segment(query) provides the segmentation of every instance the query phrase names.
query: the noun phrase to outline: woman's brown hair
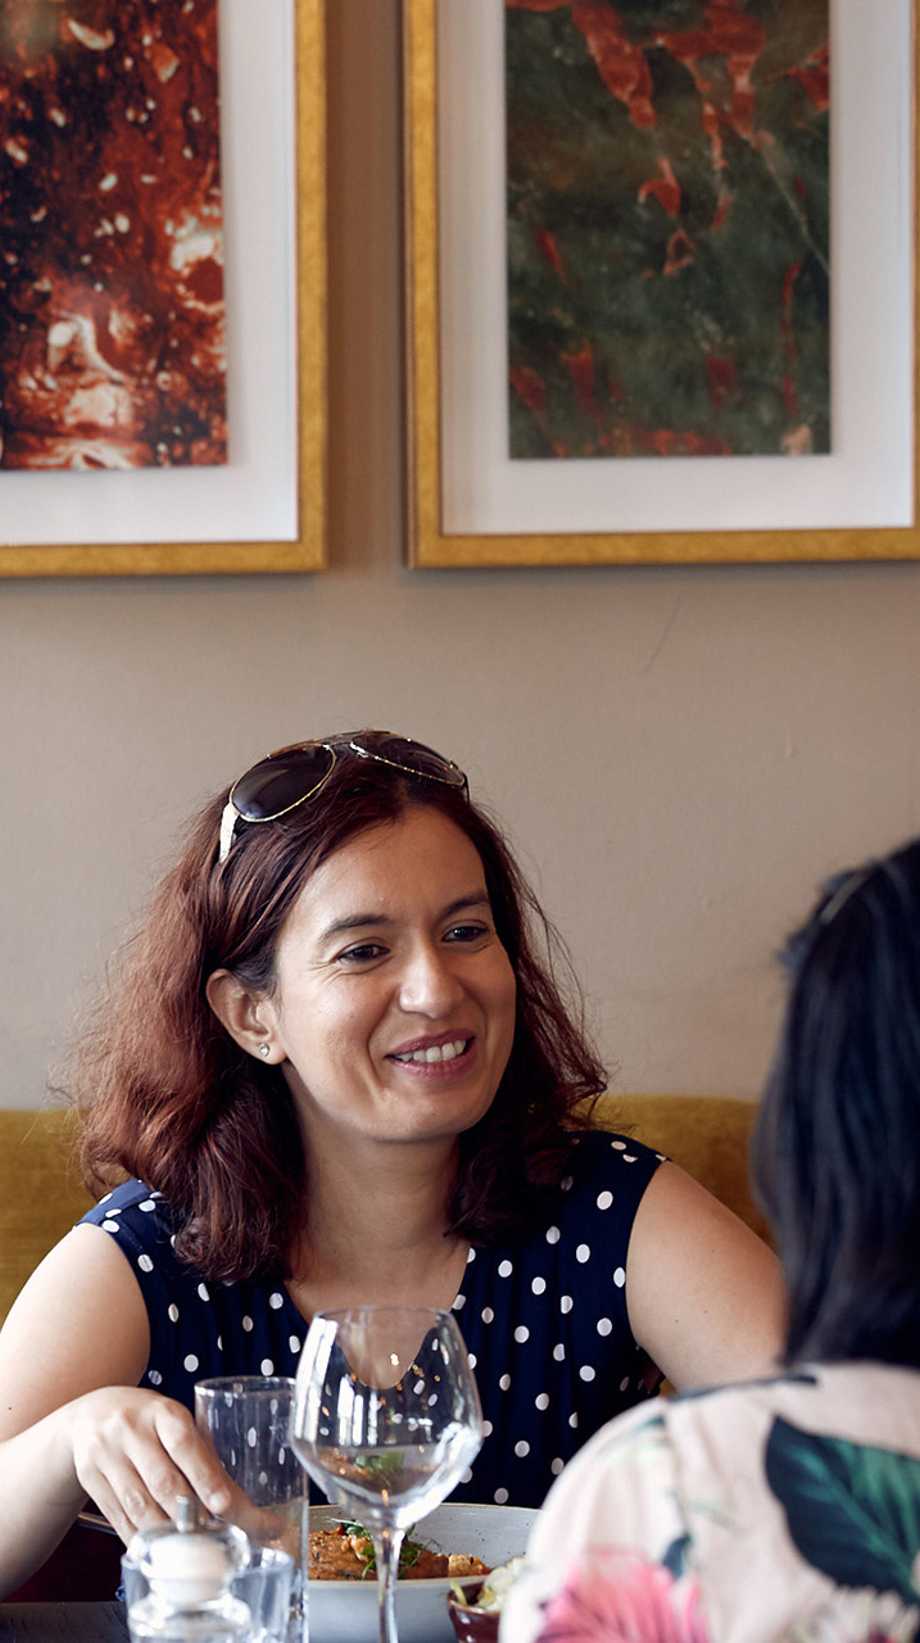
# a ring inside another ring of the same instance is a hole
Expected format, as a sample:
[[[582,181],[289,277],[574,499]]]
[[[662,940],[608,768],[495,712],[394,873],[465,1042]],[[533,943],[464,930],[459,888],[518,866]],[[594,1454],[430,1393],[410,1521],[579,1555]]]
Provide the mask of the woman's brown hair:
[[[165,876],[75,1057],[71,1094],[82,1116],[81,1159],[87,1182],[97,1191],[125,1172],[162,1193],[178,1222],[176,1251],[214,1280],[270,1271],[286,1271],[305,1218],[309,1174],[294,1104],[280,1068],[262,1066],[236,1044],[210,1010],[204,989],[211,972],[226,967],[249,989],[272,991],[276,944],[285,921],[310,875],[342,846],[368,829],[395,823],[409,807],[430,807],[449,819],[471,840],[482,861],[497,931],[517,977],[516,1023],[511,1054],[490,1111],[459,1140],[459,1165],[449,1205],[450,1231],[480,1245],[525,1233],[544,1192],[564,1175],[575,1131],[586,1121],[578,1105],[604,1089],[604,1070],[564,1000],[555,974],[559,958],[572,982],[564,949],[518,869],[497,825],[459,790],[430,779],[414,778],[374,760],[343,757],[320,793],[276,821],[253,826],[241,823],[226,862],[217,866],[217,840],[225,792],[212,799],[197,817],[177,865]]]

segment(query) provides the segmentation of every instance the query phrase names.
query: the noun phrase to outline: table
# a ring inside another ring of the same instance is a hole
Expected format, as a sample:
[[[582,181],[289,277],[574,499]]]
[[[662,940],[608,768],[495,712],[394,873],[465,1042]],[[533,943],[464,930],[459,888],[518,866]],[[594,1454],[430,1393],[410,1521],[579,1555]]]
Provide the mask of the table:
[[[128,1636],[123,1605],[115,1601],[101,1602],[33,1602],[0,1604],[0,1643],[127,1643]]]

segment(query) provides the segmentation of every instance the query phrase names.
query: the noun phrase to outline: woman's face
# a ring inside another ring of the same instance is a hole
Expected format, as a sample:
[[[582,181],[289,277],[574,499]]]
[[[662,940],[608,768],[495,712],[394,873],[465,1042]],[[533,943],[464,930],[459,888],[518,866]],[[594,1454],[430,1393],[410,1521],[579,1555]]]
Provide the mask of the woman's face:
[[[495,929],[480,856],[466,835],[436,810],[415,807],[395,823],[375,827],[344,846],[314,873],[299,897],[281,933],[276,954],[276,988],[268,1003],[275,1044],[286,1055],[285,1072],[308,1132],[327,1125],[380,1141],[451,1138],[475,1124],[492,1102],[511,1051],[515,1019],[515,976]]]

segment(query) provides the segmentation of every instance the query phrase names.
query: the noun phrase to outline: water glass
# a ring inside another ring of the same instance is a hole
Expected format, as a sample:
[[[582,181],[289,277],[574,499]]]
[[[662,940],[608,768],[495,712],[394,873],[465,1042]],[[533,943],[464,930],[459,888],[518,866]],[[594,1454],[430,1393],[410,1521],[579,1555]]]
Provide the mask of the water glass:
[[[291,1643],[299,1643],[306,1634],[306,1570],[308,1539],[308,1491],[305,1476],[290,1446],[289,1431],[294,1393],[294,1380],[285,1377],[231,1376],[199,1381],[195,1387],[196,1425],[210,1440],[224,1469],[245,1497],[232,1508],[232,1521],[247,1534],[255,1554],[257,1548],[286,1551],[293,1559],[294,1569],[291,1602]]]

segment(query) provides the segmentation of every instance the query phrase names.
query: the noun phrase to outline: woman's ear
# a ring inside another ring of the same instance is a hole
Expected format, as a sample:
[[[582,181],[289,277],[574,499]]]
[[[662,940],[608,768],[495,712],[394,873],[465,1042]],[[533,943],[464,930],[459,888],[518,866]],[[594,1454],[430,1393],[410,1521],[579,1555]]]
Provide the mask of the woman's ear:
[[[242,1049],[265,1065],[278,1065],[286,1058],[278,1039],[275,1013],[265,995],[255,993],[245,987],[228,969],[218,969],[208,979],[205,991],[210,1008],[229,1034]]]

